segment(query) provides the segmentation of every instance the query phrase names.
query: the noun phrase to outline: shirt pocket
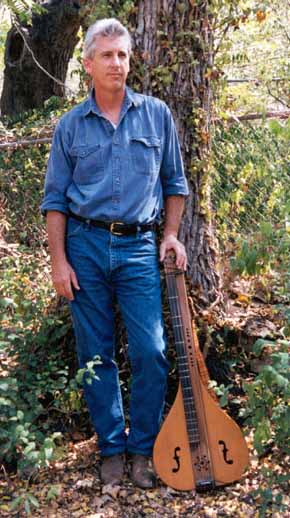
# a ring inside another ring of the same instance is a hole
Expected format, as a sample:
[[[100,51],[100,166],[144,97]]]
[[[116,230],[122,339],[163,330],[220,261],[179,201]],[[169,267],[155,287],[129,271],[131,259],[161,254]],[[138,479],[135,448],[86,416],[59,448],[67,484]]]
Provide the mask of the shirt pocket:
[[[131,145],[131,155],[133,166],[133,171],[140,174],[151,176],[155,175],[158,173],[160,166],[160,161],[161,149],[160,138],[155,136],[138,136],[134,137],[131,137],[130,143]]]
[[[98,144],[94,145],[88,146],[80,146],[72,148],[71,155],[74,159],[75,163],[73,174],[73,179],[76,184],[91,184],[95,183],[99,181],[103,178],[104,174],[105,165],[104,164],[104,152],[103,147]]]

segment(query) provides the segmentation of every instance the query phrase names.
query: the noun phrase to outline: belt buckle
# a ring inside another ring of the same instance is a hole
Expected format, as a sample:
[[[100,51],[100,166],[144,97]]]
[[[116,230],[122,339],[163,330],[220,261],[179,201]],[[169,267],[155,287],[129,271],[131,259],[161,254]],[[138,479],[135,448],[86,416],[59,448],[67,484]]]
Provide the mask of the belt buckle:
[[[116,230],[114,228],[115,225],[124,225],[124,223],[120,222],[116,221],[118,222],[112,222],[110,225],[110,232],[114,235],[119,235],[119,236],[123,235],[122,232],[119,232]]]

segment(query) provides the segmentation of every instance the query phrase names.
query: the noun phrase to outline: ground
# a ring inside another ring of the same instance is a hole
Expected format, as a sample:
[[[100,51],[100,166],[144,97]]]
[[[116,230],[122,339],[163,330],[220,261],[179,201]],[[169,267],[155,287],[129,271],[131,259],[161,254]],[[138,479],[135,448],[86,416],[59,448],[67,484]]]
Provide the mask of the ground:
[[[99,475],[99,457],[95,437],[83,440],[77,431],[74,435],[65,447],[66,451],[62,451],[62,460],[53,462],[47,469],[41,471],[37,478],[28,485],[27,481],[20,480],[16,475],[10,476],[5,471],[0,484],[0,514],[1,518],[24,517],[28,516],[24,510],[9,511],[9,504],[14,497],[26,492],[32,494],[37,498],[39,507],[33,507],[30,516],[46,518],[137,518],[141,517],[156,518],[190,517],[199,518],[255,518],[259,517],[260,499],[253,497],[252,491],[263,485],[262,469],[275,462],[275,453],[259,460],[252,450],[250,436],[247,440],[250,450],[250,467],[239,482],[204,494],[197,494],[193,491],[183,492],[177,491],[165,486],[159,479],[157,488],[153,490],[144,490],[134,487],[127,476],[121,486],[101,486]],[[289,498],[285,489],[284,502],[288,508],[283,512],[276,512],[270,506],[265,516],[273,518],[290,518]],[[282,491],[273,486],[272,492]],[[282,467],[277,465],[276,469],[281,471]]]

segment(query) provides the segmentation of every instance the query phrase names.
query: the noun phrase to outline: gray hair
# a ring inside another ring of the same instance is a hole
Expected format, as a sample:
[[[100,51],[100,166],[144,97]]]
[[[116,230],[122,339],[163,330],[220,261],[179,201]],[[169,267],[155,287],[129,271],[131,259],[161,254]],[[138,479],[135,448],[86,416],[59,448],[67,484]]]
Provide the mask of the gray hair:
[[[100,36],[112,38],[124,36],[128,38],[128,50],[130,54],[132,47],[130,35],[128,31],[117,19],[113,18],[108,18],[99,20],[89,27],[85,38],[83,52],[83,59],[92,59],[96,50],[97,46],[96,38]]]

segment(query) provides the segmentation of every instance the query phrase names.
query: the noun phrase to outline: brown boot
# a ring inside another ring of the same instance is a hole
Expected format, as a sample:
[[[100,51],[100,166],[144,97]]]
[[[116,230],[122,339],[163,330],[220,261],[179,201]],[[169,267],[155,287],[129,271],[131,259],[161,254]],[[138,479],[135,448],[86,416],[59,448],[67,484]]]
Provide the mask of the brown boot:
[[[133,454],[132,457],[132,463],[131,478],[135,485],[144,489],[154,488],[156,484],[156,479],[154,471],[152,465],[150,457],[137,454]]]
[[[100,473],[102,483],[106,485],[107,484],[116,485],[120,484],[124,474],[125,457],[123,453],[110,456],[102,457],[102,461]]]

